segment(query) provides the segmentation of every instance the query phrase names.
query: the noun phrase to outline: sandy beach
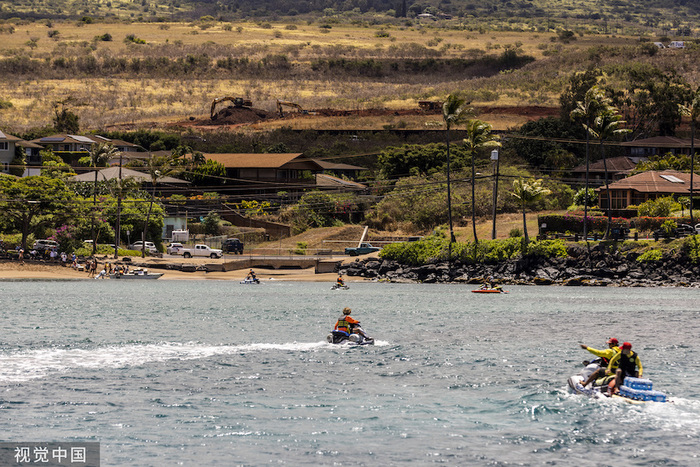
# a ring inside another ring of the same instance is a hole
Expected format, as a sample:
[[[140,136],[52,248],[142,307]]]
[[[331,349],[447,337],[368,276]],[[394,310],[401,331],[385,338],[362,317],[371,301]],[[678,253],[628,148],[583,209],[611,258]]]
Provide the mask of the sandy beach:
[[[45,263],[29,261],[22,263],[15,261],[0,261],[0,280],[94,280],[85,272],[76,270],[57,263]],[[337,277],[335,273],[316,274],[314,268],[302,269],[261,269],[255,268],[256,275],[262,281],[274,280],[320,282],[334,282]],[[225,272],[207,272],[203,271],[187,272],[157,268],[150,271],[164,273],[160,280],[222,280],[239,281],[244,279],[248,271],[244,269]],[[186,261],[195,264],[210,263],[212,260],[193,259]],[[171,262],[181,264],[185,262],[181,257]],[[98,260],[99,267],[98,272],[103,266],[105,260]],[[169,261],[160,259],[158,263],[163,264]],[[345,277],[346,282],[352,279]],[[363,280],[358,277],[354,280]],[[138,263],[139,259],[133,261]]]

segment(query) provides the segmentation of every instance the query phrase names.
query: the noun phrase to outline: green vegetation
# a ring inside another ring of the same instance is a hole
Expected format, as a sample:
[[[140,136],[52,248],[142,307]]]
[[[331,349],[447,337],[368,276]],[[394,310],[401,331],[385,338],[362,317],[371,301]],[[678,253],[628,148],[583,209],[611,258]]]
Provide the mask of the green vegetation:
[[[660,261],[663,257],[663,251],[656,249],[649,249],[639,256],[637,259],[638,262],[653,262]]]
[[[566,248],[563,240],[545,240],[526,243],[522,237],[499,240],[483,240],[476,242],[457,242],[452,247],[452,260],[458,260],[468,263],[491,263],[524,256],[563,257],[567,255]],[[447,261],[449,242],[443,231],[438,231],[437,233],[416,242],[397,243],[386,245],[380,253],[381,259],[394,260],[407,265],[418,266],[430,263],[438,260]]]

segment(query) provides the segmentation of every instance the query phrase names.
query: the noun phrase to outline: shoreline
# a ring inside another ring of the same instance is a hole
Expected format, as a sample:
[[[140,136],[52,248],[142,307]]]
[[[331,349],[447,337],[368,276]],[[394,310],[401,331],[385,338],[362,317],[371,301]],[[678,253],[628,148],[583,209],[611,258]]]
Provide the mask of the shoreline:
[[[0,265],[0,281],[43,280],[113,280],[111,279],[95,279],[83,271],[79,271],[67,266],[63,266],[59,263],[47,263],[28,261],[21,263],[17,261],[2,261]],[[280,270],[255,268],[256,275],[261,281],[276,280],[283,281],[328,282],[334,283],[337,277],[337,273],[326,273],[316,274],[314,268],[300,269],[286,269]],[[164,273],[158,280],[213,280],[242,281],[248,273],[245,269],[223,272],[209,272],[203,271],[185,272],[176,270],[151,268],[152,272]],[[353,279],[346,277],[346,282],[358,281],[357,277]]]

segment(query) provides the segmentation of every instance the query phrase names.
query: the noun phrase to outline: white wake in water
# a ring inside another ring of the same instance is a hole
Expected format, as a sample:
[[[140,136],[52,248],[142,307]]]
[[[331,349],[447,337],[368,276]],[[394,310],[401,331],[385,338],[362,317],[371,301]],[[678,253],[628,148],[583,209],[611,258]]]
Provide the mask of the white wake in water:
[[[269,350],[274,351],[303,352],[332,347],[327,342],[295,343],[282,344],[258,343],[239,345],[208,345],[193,343],[175,343],[141,344],[102,347],[86,349],[66,349],[48,348],[0,354],[0,383],[15,383],[43,377],[53,372],[60,372],[78,368],[117,368],[135,366],[172,360],[194,360],[219,355],[237,354]]]

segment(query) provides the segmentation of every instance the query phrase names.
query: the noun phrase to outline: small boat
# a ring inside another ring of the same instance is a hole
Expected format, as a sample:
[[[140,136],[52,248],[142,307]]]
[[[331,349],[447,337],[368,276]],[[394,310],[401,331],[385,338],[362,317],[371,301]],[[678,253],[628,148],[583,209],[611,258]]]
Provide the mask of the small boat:
[[[640,404],[656,402],[667,402],[667,397],[665,393],[654,390],[651,380],[642,378],[626,377],[624,381],[624,385],[619,388],[619,393],[612,395],[608,394],[608,390],[607,386],[596,386],[592,383],[584,387],[582,384],[587,377],[601,366],[597,363],[593,362],[588,364],[579,374],[571,376],[567,382],[570,392],[574,394],[586,395],[595,398],[611,398],[621,400],[628,403],[635,404]]]
[[[165,273],[151,273],[146,269],[136,269],[127,273],[113,273],[109,274],[110,279],[127,279],[152,280],[160,278]]]
[[[502,289],[503,288],[483,288],[477,289],[470,291],[473,293],[508,293],[508,292]]]
[[[258,285],[260,284],[260,280],[256,278],[254,279],[249,279],[247,278],[241,281],[240,280],[240,284],[251,285]]]

